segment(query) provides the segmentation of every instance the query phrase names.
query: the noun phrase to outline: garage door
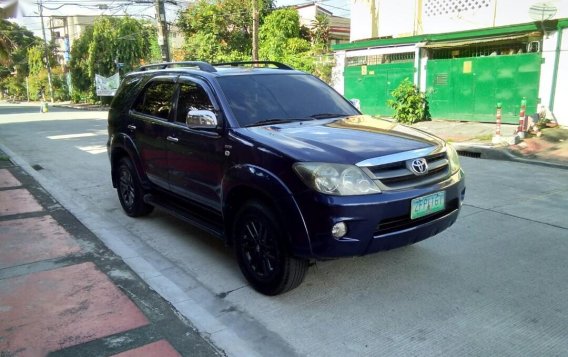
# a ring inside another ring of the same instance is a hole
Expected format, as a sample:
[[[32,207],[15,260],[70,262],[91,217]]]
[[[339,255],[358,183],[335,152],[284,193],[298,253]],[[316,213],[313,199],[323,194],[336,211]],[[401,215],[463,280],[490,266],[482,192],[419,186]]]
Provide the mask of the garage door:
[[[392,63],[384,63],[369,65],[349,65],[349,61],[344,73],[344,93],[346,98],[351,99],[355,98],[360,100],[362,113],[373,115],[392,116],[393,110],[388,106],[387,101],[392,98],[391,93],[406,77],[412,81],[414,74],[414,53],[406,54],[398,55],[398,62]],[[385,61],[385,59],[391,61],[396,57],[392,56],[381,56],[380,60]],[[370,60],[366,57],[365,61]]]
[[[538,92],[540,76],[541,58],[540,53],[529,53],[497,56],[473,57],[433,60],[427,61],[427,90],[432,118],[440,119],[494,122],[496,103],[502,102],[502,118],[504,123],[517,123],[521,100],[526,97],[527,103],[527,115],[536,109],[538,101]]]

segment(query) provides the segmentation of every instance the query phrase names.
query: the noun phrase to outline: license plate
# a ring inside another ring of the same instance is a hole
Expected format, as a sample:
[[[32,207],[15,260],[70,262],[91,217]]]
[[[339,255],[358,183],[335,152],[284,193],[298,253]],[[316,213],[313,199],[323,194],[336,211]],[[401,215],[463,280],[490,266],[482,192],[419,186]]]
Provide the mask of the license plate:
[[[445,206],[445,191],[441,191],[436,193],[416,198],[411,201],[411,219],[415,219],[423,217],[431,214],[437,212],[444,210]]]

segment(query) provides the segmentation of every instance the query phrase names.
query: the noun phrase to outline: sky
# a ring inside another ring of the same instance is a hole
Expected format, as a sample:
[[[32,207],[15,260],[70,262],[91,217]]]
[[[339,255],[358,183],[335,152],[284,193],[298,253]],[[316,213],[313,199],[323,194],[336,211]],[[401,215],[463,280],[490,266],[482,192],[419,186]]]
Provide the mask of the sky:
[[[135,0],[142,3],[134,4],[133,1],[115,0],[43,0],[44,16],[96,15],[122,15],[127,14],[133,16],[141,16],[153,19],[155,16],[155,11],[153,0]],[[16,21],[17,23],[26,27],[41,37],[41,24],[37,2],[39,0],[19,0],[19,15]],[[318,0],[320,5],[338,16],[349,17],[350,0]],[[176,0],[177,6],[166,3],[167,15],[167,20],[170,22],[174,20],[178,11],[186,7],[192,0]],[[276,6],[285,6],[299,4],[309,2],[302,0],[275,0]],[[100,9],[99,5],[104,5],[107,9]],[[8,1],[6,0],[0,0],[0,3]]]

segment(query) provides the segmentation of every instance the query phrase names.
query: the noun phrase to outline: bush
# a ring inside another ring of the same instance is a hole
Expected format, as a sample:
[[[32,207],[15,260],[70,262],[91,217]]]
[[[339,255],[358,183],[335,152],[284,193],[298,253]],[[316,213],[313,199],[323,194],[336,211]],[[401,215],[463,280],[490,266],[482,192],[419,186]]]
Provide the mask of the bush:
[[[388,105],[394,109],[395,113],[393,117],[399,122],[406,124],[413,124],[418,122],[431,120],[431,116],[429,112],[428,102],[425,94],[420,92],[416,86],[407,78],[391,93],[395,100],[388,100]]]

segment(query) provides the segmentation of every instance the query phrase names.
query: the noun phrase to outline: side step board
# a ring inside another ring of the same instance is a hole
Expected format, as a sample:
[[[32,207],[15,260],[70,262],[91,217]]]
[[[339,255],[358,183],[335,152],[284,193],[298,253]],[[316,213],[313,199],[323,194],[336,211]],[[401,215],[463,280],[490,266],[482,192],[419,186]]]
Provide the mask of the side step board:
[[[222,228],[205,220],[194,214],[191,211],[180,205],[167,200],[162,199],[157,195],[147,194],[143,197],[145,202],[160,209],[177,218],[189,223],[194,226],[220,239],[224,239],[224,233]]]

